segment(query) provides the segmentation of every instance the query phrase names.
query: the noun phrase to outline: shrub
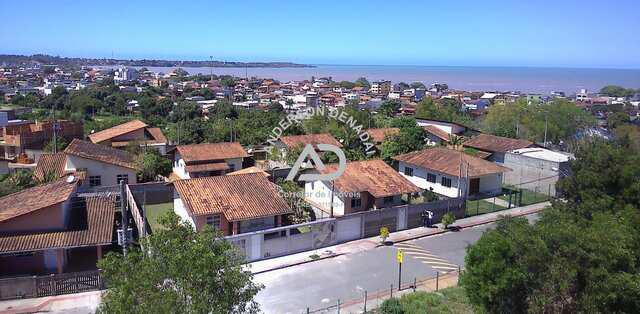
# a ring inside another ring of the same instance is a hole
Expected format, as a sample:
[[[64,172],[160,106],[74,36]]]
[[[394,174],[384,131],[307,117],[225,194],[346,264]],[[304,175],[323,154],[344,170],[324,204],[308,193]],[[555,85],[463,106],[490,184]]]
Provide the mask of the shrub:
[[[454,223],[456,219],[453,213],[451,212],[447,212],[449,213],[444,214],[441,220],[442,223],[445,229],[447,228]]]

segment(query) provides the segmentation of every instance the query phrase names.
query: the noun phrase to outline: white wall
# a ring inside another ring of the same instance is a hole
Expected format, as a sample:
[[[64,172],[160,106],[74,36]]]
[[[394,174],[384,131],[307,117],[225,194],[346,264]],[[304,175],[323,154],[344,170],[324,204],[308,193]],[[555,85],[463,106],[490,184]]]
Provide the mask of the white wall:
[[[181,179],[189,179],[193,177],[186,171],[186,162],[182,159],[180,154],[177,151],[174,158],[173,167],[173,172],[177,174]],[[226,159],[225,161],[233,170],[230,169],[229,172],[237,171],[242,169],[243,162],[243,158],[235,158],[231,159]]]
[[[327,212],[331,210],[331,197],[332,193],[330,183],[326,183],[322,181],[315,181],[311,182],[305,182],[305,198],[312,202],[314,207],[318,207],[319,206]],[[344,202],[341,198],[336,196],[337,190],[334,190],[333,205],[333,214],[339,216],[344,215],[345,205],[344,207]]]
[[[176,197],[177,193],[178,192],[174,192],[174,202],[173,206],[175,214],[180,217],[183,221],[189,223],[194,229],[195,231],[196,227],[195,222],[191,216],[189,214],[182,201],[179,197]]]
[[[417,120],[417,124],[420,126],[427,126],[429,125],[434,126],[448,133],[449,134],[456,134],[464,132],[464,128],[455,124],[454,124],[443,122],[427,120]]]
[[[435,193],[443,195],[449,197],[458,197],[458,178],[450,176],[434,171],[428,171],[422,168],[409,165],[403,162],[399,162],[399,172],[406,178],[419,187],[425,190],[433,191]],[[452,183],[450,188],[445,186],[441,185],[441,178],[444,176],[451,179]],[[436,183],[429,182],[426,180],[428,172],[436,175]],[[413,176],[409,176],[405,175],[405,167],[413,168]]]
[[[84,158],[67,154],[65,170],[70,171],[74,171],[80,169],[86,169],[87,171],[85,182],[88,186],[90,176],[101,176],[101,186],[109,186],[118,185],[117,179],[117,175],[122,174],[128,174],[128,183],[131,184],[137,183],[136,172],[135,170],[89,159]]]
[[[431,170],[427,170],[423,168],[406,164],[403,162],[399,162],[399,172],[406,178],[419,187],[425,190],[430,190],[438,194],[450,197],[458,197],[458,177],[454,177]],[[502,174],[498,173],[480,177],[479,193],[496,194],[502,192]],[[450,188],[446,187],[441,184],[441,179],[443,176],[451,179],[452,183]],[[427,173],[431,173],[436,175],[436,182],[434,183],[426,181]],[[462,182],[460,188],[462,191],[460,195],[466,195],[467,191],[468,182]],[[405,167],[413,168],[413,176],[404,175]]]

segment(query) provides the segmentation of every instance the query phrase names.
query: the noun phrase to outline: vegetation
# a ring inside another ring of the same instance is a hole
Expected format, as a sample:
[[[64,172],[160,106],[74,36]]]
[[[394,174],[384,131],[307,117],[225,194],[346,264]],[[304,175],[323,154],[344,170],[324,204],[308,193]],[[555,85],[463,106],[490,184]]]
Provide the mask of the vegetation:
[[[427,97],[418,103],[416,110],[416,118],[441,120],[446,121],[459,123],[464,125],[473,126],[474,123],[472,118],[462,110],[462,104],[455,100],[451,99],[441,99],[437,104],[431,97]]]
[[[571,163],[571,176],[561,180],[557,185],[562,194],[563,201],[553,202],[553,206],[545,210],[536,224],[530,225],[525,218],[503,218],[495,229],[484,233],[478,242],[467,249],[466,270],[461,277],[461,283],[472,303],[489,312],[508,312],[513,313],[538,312],[631,313],[640,311],[640,259],[640,212],[640,184],[640,154],[623,143],[609,143],[598,141],[582,143],[576,154],[576,160]]]
[[[422,149],[424,146],[424,130],[416,124],[415,119],[406,117],[403,117],[392,120],[391,127],[395,127],[401,129],[397,135],[388,135],[384,142],[382,144],[380,150],[380,155],[387,163],[391,163],[393,157],[402,154]]]
[[[614,85],[609,85],[602,88],[601,87],[600,94],[602,94],[611,97],[630,97],[632,96],[637,92],[633,89],[629,89],[622,87]]]
[[[99,309],[101,313],[258,313],[258,304],[252,299],[262,287],[252,282],[252,273],[242,267],[244,259],[232,244],[221,239],[220,234],[207,226],[202,232],[195,232],[190,225],[181,221],[174,213],[169,213],[160,220],[165,229],[155,232],[146,239],[144,251],[137,247],[130,248],[126,255],[110,251],[98,264],[110,288],[104,294]]]
[[[384,226],[380,228],[380,237],[383,243],[387,241],[385,240],[389,237],[390,233],[389,229],[385,226]]]
[[[465,292],[461,287],[451,287],[435,292],[425,292],[421,291],[403,295],[399,298],[392,298],[384,301],[380,307],[375,313],[386,314],[408,314],[431,313],[453,313],[457,314],[474,313],[482,312],[474,308],[470,303],[468,298],[466,297]]]
[[[167,177],[172,171],[172,162],[168,159],[160,155],[159,152],[154,149],[150,149],[138,155],[137,160],[138,165],[140,169],[137,174],[138,178],[138,182],[147,182],[156,181],[158,176],[162,176]]]
[[[454,214],[452,212],[448,212],[444,214],[441,220],[441,222],[443,225],[445,229],[447,229],[454,223],[456,219]]]
[[[482,128],[485,132],[504,137],[528,139],[533,141],[542,142],[545,137],[545,129],[547,140],[556,143],[569,140],[581,129],[595,125],[595,119],[589,113],[584,111],[571,102],[559,99],[543,104],[528,104],[526,99],[521,99],[513,103],[499,102],[489,107],[487,114],[482,123]]]

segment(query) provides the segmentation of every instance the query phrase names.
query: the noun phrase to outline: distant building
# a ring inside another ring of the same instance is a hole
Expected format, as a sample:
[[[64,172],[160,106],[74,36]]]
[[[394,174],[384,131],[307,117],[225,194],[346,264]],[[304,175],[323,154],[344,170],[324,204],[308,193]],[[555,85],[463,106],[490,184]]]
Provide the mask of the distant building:
[[[369,91],[372,94],[377,95],[381,95],[385,96],[388,95],[391,90],[392,86],[391,81],[376,81],[371,84]]]
[[[209,143],[177,146],[173,152],[173,175],[180,179],[184,179],[222,175],[242,169],[243,165],[243,160],[250,156],[238,142],[226,143]]]
[[[18,122],[10,122],[2,128],[2,139],[0,142],[0,149],[2,149],[6,159],[13,159],[17,157],[22,156],[32,162],[36,162],[42,153],[45,146],[52,140],[54,133],[54,123],[50,121],[39,122],[23,121]],[[55,132],[57,137],[62,138],[69,143],[74,138],[82,138],[84,132],[82,123],[64,120],[57,120],[55,124]]]
[[[162,132],[160,128],[156,128],[150,127],[145,123],[139,120],[134,120],[91,134],[88,137],[91,142],[97,144],[111,146],[115,148],[124,148],[130,145],[139,145],[140,147],[144,147],[156,149],[160,154],[165,155],[168,148],[166,148],[168,141]]]
[[[124,82],[137,80],[138,76],[138,72],[136,69],[129,67],[119,67],[114,73],[114,81],[117,82]]]

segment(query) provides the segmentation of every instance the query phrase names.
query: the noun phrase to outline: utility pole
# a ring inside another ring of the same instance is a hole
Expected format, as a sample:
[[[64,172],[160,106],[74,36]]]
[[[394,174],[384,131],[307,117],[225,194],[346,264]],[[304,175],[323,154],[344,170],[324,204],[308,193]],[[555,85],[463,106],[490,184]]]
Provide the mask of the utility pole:
[[[211,65],[210,72],[210,80],[213,81],[213,56],[210,56],[210,67]]]
[[[124,181],[119,181],[120,193],[120,201],[121,215],[122,221],[121,220],[122,233],[122,243],[123,253],[126,257],[127,254],[128,236],[128,219],[127,210],[126,206],[127,204],[125,200],[126,194]]]
[[[545,121],[544,138],[544,143],[543,145],[546,149],[547,145],[547,139],[548,121],[548,113],[545,113]]]
[[[53,122],[52,120],[53,138],[53,153],[57,153],[57,125],[55,117],[55,105],[52,105],[52,116]]]

